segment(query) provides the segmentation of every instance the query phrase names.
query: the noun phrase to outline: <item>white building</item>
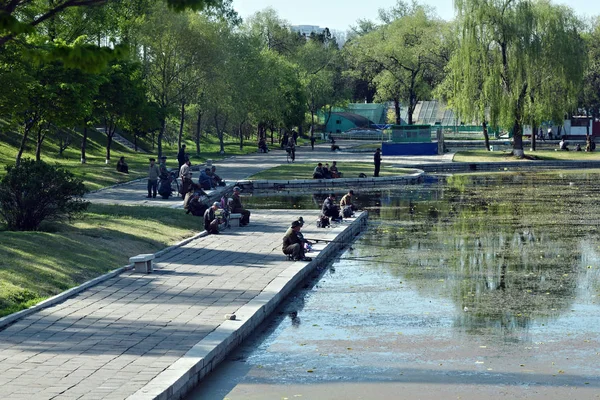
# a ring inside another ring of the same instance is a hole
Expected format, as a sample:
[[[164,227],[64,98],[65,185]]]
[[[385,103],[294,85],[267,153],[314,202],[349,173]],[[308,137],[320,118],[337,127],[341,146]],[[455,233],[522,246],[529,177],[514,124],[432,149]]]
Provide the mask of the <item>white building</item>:
[[[318,34],[323,32],[325,29],[318,26],[312,25],[292,25],[291,28],[292,31],[297,32],[308,37],[313,32]]]

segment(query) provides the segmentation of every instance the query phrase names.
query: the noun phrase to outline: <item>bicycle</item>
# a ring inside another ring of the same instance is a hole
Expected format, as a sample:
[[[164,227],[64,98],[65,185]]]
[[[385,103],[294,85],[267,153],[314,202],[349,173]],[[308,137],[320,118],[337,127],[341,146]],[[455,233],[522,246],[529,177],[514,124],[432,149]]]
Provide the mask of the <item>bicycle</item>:
[[[295,160],[295,152],[291,147],[287,147],[286,149],[287,155],[287,163],[293,163]]]
[[[175,193],[175,195],[178,195],[180,192],[180,187],[176,172],[171,172],[170,175],[171,183],[170,181],[171,190],[171,194]]]

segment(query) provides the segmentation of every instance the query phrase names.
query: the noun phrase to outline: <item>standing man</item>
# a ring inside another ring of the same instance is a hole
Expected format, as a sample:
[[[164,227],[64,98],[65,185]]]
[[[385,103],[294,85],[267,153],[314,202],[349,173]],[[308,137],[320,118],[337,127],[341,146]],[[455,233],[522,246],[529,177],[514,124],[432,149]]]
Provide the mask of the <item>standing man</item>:
[[[233,188],[233,193],[232,200],[233,198],[232,209],[231,213],[237,213],[241,214],[240,222],[240,226],[245,226],[249,224],[249,219],[251,214],[249,210],[244,209],[242,205],[240,195],[241,189],[237,186]]]
[[[185,198],[185,196],[193,182],[192,181],[191,163],[188,158],[181,167],[180,170],[180,177],[182,181],[181,190],[182,198]]]
[[[186,156],[185,152],[186,150],[186,146],[187,145],[183,144],[180,149],[177,155],[179,166],[180,170],[181,168],[184,164],[186,160]]]
[[[379,177],[380,168],[381,162],[381,149],[379,148],[377,148],[375,153],[374,156],[374,164],[375,168],[374,173],[374,177]]]
[[[160,172],[159,167],[155,163],[155,158],[149,158],[150,163],[148,175],[148,180],[147,189],[148,193],[147,198],[156,198],[157,193],[158,179]]]
[[[311,145],[311,149],[314,150],[314,146],[316,141],[316,139],[314,135],[315,134],[312,134],[310,139]]]
[[[218,234],[219,232],[218,226],[219,222],[215,212],[219,209],[219,203],[214,201],[213,205],[204,212],[204,227],[206,231],[210,234]]]

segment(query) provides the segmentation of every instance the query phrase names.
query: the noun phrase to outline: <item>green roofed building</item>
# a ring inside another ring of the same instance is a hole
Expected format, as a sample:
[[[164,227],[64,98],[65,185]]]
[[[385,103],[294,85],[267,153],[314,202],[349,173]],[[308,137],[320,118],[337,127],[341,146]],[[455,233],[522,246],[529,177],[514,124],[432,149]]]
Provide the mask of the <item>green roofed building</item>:
[[[328,122],[325,128],[326,132],[331,133],[340,133],[345,132],[351,129],[360,128],[369,128],[373,125],[373,121],[361,115],[353,113],[347,112],[332,112]]]
[[[376,124],[386,124],[387,104],[369,103],[351,103],[346,107],[345,111],[351,113],[357,114],[362,116],[368,119]]]

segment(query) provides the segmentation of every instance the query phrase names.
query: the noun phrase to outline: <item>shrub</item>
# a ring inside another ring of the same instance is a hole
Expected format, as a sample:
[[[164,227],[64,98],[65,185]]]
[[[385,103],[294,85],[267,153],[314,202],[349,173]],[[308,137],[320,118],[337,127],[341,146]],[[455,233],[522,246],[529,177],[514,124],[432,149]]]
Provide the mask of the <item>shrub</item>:
[[[26,159],[21,161],[20,166],[6,166],[7,173],[0,182],[0,214],[6,222],[9,230],[19,230],[24,231],[37,230],[42,221],[50,219],[70,218],[75,214],[86,210],[89,204],[81,198],[87,191],[81,180],[74,177],[72,173],[63,169],[40,161],[38,162]]]

